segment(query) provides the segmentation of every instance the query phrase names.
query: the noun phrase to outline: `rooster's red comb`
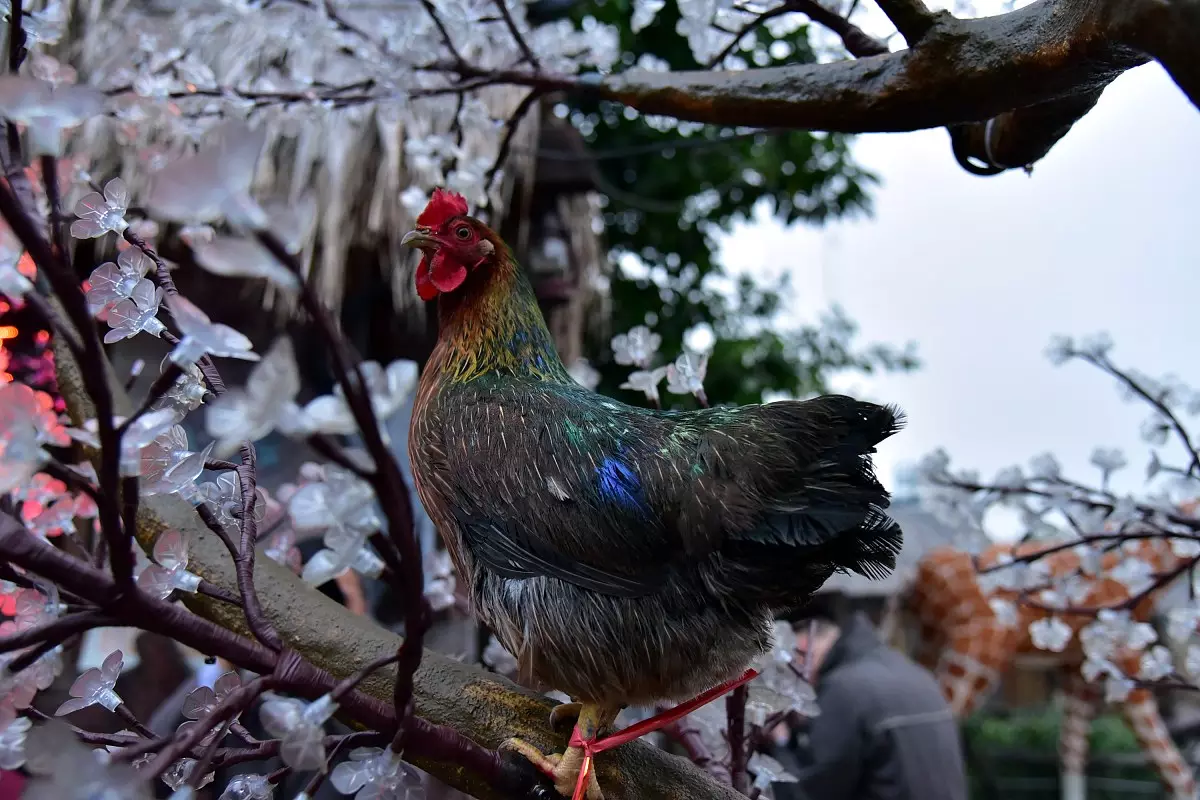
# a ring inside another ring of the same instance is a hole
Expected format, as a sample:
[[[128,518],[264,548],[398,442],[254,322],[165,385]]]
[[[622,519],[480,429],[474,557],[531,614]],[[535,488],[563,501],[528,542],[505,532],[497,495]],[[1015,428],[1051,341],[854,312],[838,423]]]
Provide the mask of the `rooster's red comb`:
[[[444,190],[436,187],[429,202],[416,221],[418,226],[438,228],[446,221],[454,217],[467,214],[468,210],[467,202],[461,194]]]

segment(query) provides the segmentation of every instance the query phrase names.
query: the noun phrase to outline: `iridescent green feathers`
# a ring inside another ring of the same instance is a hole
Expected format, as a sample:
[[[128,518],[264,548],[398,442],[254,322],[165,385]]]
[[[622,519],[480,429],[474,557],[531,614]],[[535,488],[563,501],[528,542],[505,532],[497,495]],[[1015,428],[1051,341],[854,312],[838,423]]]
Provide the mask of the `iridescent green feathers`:
[[[557,354],[529,282],[502,241],[479,222],[467,219],[496,245],[495,259],[473,271],[459,290],[440,296],[440,341],[422,379],[410,448],[424,496],[440,509],[439,529],[453,529],[474,566],[510,579],[553,579],[604,595],[633,598],[667,591],[696,601],[785,609],[803,603],[834,570],[852,570],[876,578],[892,568],[901,545],[901,529],[885,513],[889,496],[875,478],[870,458],[877,444],[902,425],[896,410],[841,396],[688,412],[660,412],[629,406],[586,390],[571,379]]]

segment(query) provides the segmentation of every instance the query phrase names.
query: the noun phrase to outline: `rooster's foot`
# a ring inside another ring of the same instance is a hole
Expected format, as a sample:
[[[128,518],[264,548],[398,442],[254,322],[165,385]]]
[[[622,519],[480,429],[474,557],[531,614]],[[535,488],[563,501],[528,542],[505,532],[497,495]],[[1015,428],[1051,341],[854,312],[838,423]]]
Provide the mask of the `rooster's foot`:
[[[584,760],[583,748],[570,746],[565,753],[544,754],[535,746],[518,738],[510,738],[501,744],[501,749],[513,751],[520,754],[551,779],[555,788],[563,797],[572,798]],[[604,800],[594,770],[589,777],[585,800]]]
[[[569,722],[574,724],[580,715],[583,704],[578,702],[570,702],[555,706],[550,713],[549,719],[551,728],[556,729],[563,727],[564,723]]]

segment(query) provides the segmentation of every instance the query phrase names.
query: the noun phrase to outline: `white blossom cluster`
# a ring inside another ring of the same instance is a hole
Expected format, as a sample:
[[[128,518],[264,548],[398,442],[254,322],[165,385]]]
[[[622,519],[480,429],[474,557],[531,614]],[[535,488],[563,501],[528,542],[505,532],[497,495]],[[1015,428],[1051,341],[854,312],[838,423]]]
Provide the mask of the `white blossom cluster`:
[[[272,188],[259,210],[277,217],[274,228],[292,230],[296,251],[322,269],[327,281],[337,281],[353,228],[364,228],[383,239],[408,228],[436,185],[459,191],[475,207],[504,208],[505,176],[517,167],[498,164],[504,126],[529,90],[504,84],[481,85],[460,96],[457,61],[474,70],[534,70],[508,25],[497,22],[497,5],[489,0],[454,0],[429,4],[401,1],[325,0],[192,0],[114,4],[96,0],[59,3],[25,20],[54,19],[52,34],[38,41],[24,75],[0,86],[0,104],[30,129],[39,152],[62,152],[65,131],[84,123],[71,149],[104,160],[80,168],[119,174],[139,196],[158,171],[185,161],[188,173],[214,165],[213,155],[195,157],[196,142],[212,137],[226,120],[250,121],[260,132],[259,150],[270,157],[255,171],[234,157],[225,162],[248,185]],[[523,0],[507,0],[504,8],[546,74],[563,75],[611,69],[619,54],[616,29],[593,22],[580,31],[568,20],[531,27]],[[254,262],[271,271],[270,260],[255,257],[253,245],[217,238],[198,247],[197,257],[209,269]],[[180,184],[173,204],[195,224],[213,221],[213,198]],[[112,215],[103,205],[80,229],[105,226]],[[525,126],[516,143],[526,155],[532,150],[535,127]],[[72,53],[73,68],[54,59]],[[318,233],[322,241],[319,253],[310,248]],[[371,196],[361,212],[363,187]]]
[[[1155,379],[1111,362],[1112,341],[1103,334],[1080,339],[1054,337],[1046,353],[1054,364],[1082,361],[1112,376],[1126,399],[1140,401],[1150,410],[1141,438],[1152,449],[1145,472],[1145,489],[1134,493],[1112,489],[1113,477],[1129,466],[1129,459],[1121,450],[1097,446],[1090,458],[1100,477],[1093,483],[1068,478],[1056,458],[1048,453],[1033,458],[1027,467],[1006,467],[988,481],[972,470],[951,470],[948,454],[939,450],[926,457],[920,466],[929,504],[948,524],[981,532],[985,514],[996,505],[1017,511],[1030,549],[1003,553],[980,565],[979,581],[998,620],[1007,625],[1027,624],[1034,647],[1059,653],[1076,644],[1083,653],[1082,673],[1087,681],[1102,683],[1108,702],[1124,700],[1137,686],[1170,680],[1200,685],[1200,640],[1196,637],[1200,614],[1200,587],[1194,567],[1200,562],[1200,456],[1186,424],[1200,412],[1200,394],[1172,376]],[[1171,583],[1192,581],[1183,604],[1165,609],[1167,641],[1160,643],[1156,629],[1129,611],[1144,596],[1162,597]],[[1182,458],[1163,455],[1173,448]]]
[[[648,400],[661,408],[659,388],[665,377],[667,384],[667,391],[674,394],[695,396],[705,405],[707,400],[704,390],[704,383],[710,351],[699,352],[686,347],[673,363],[656,367],[651,367],[657,356],[663,338],[645,325],[639,325],[624,333],[614,336],[611,341],[614,359],[617,364],[635,367],[620,388],[644,393]]]

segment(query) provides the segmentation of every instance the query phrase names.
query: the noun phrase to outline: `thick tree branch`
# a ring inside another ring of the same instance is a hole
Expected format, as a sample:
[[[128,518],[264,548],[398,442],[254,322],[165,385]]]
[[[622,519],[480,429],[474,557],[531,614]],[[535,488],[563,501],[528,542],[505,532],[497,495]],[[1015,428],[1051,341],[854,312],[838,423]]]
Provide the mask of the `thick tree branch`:
[[[1118,0],[1044,0],[1002,16],[970,20],[944,19],[912,49],[863,59],[728,72],[629,72],[615,76],[598,85],[602,94],[643,111],[703,122],[798,128],[855,133],[909,131],[984,120],[1017,108],[1098,91],[1126,70],[1147,62],[1149,55],[1133,48],[1130,10],[1114,10]],[[1144,9],[1158,6],[1157,0],[1119,0]],[[1199,0],[1168,0],[1168,6],[1194,5]]]
[[[549,752],[565,749],[565,735],[549,728],[549,712],[554,702],[497,677],[427,650],[413,681],[416,720],[405,758],[450,785],[483,800],[500,800],[506,795],[492,788],[477,770],[438,756],[438,744],[428,732],[428,723],[449,727],[486,747],[495,748],[508,737],[519,736]],[[302,654],[312,664],[338,678],[350,676],[372,662],[398,653],[401,638],[307,587],[290,570],[265,557],[254,564],[254,582],[263,611],[286,646]],[[735,800],[740,795],[718,784],[685,759],[669,755],[645,743],[633,742],[601,756],[597,763],[608,800]],[[189,569],[214,585],[233,593],[237,591],[236,567],[224,542],[202,522],[188,502],[171,495],[145,497],[138,510],[138,543],[149,551],[158,535],[170,529],[184,533],[189,539]],[[59,386],[72,415],[92,414],[76,362],[55,337]],[[242,608],[191,593],[182,599],[192,611],[241,636],[251,636]],[[396,669],[392,666],[369,675],[358,688],[384,709],[391,710]],[[128,413],[130,402],[106,361],[117,414]],[[255,642],[238,639],[250,662],[264,661],[270,651]]]

